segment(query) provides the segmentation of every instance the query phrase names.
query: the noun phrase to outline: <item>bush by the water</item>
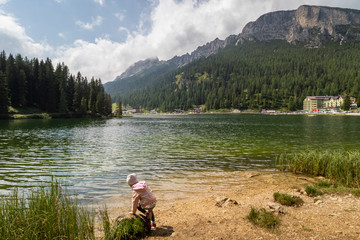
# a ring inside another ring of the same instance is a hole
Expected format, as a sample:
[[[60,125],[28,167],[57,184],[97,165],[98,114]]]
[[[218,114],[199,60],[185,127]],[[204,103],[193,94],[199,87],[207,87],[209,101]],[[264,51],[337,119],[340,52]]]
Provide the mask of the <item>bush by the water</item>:
[[[346,193],[350,193],[357,197],[360,197],[360,189],[358,188],[352,188],[336,185],[338,184],[332,184],[326,180],[325,181],[321,181],[313,185],[309,186],[307,186],[305,190],[308,195],[311,196],[316,196],[328,193],[341,193],[339,192]]]
[[[338,150],[332,151],[328,150],[324,151],[312,150],[308,150],[299,153],[287,154],[283,154],[278,157],[277,161],[281,170],[288,170],[297,173],[301,173],[310,174],[316,176],[323,176],[329,179],[331,182],[348,187],[360,188],[360,151],[344,151]]]
[[[248,216],[247,217],[249,221],[258,226],[267,228],[272,229],[274,229],[280,222],[279,218],[275,216],[272,212],[267,211],[264,209],[259,209],[251,208],[251,210]]]
[[[323,192],[319,190],[319,189],[314,186],[308,186],[305,188],[305,192],[310,196],[318,196],[323,194]]]
[[[149,233],[150,229],[150,224],[149,220],[142,216],[134,215],[130,217],[126,217],[120,220],[117,220],[113,223],[111,223],[108,214],[107,210],[102,211],[102,217],[104,229],[104,235],[105,240],[132,240],[139,239],[145,237]]]
[[[1,239],[94,239],[94,214],[86,209],[79,207],[76,200],[69,197],[58,182],[54,182],[48,187],[42,188],[37,191],[33,191],[29,197],[21,196],[16,189],[10,197],[2,197],[0,204],[0,233]]]
[[[288,195],[289,194],[284,194],[277,192],[273,194],[275,201],[279,202],[281,204],[287,206],[299,206],[303,204],[304,202],[300,197]]]
[[[330,188],[331,187],[331,183],[326,180],[325,181],[321,181],[315,184],[315,186],[319,187],[320,188]]]

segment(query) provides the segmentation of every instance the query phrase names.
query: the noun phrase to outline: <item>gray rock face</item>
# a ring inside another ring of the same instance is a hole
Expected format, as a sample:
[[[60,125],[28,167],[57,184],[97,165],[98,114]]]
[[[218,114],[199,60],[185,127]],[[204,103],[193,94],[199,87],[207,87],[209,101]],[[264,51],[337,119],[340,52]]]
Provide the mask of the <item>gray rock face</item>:
[[[152,58],[140,61],[139,61],[130,66],[127,70],[118,77],[120,79],[132,76],[136,74],[144,71],[154,66],[158,65],[163,64],[163,61],[159,61],[159,59],[157,58]]]
[[[302,42],[308,42],[314,45],[320,45],[322,41],[326,40],[343,41],[360,41],[360,11],[358,10],[336,8],[313,6],[300,6],[297,10],[291,11],[282,11],[269,13],[262,16],[254,22],[248,23],[244,28],[241,34],[239,34],[237,42],[238,44],[247,41],[285,40],[291,43]]]
[[[203,57],[207,57],[218,52],[221,49],[226,47],[227,46],[236,42],[236,35],[230,35],[230,36],[225,39],[226,40],[221,40],[217,38],[214,40],[202,46],[200,46],[194,51],[190,54],[186,54],[179,57],[177,56],[176,56],[168,61],[173,64],[174,64],[179,67],[183,66],[195,60]]]

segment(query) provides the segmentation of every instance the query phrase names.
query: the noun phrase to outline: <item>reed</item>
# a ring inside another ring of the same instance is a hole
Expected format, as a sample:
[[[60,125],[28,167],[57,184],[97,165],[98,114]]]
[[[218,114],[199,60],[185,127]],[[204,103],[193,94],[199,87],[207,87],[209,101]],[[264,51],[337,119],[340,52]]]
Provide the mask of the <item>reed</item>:
[[[0,200],[0,233],[1,239],[95,239],[94,232],[94,213],[84,208],[79,207],[76,198],[72,198],[66,194],[59,182],[53,182],[47,187],[41,188],[33,192],[28,196],[22,195],[16,190],[9,196]]]
[[[277,159],[277,164],[281,170],[288,170],[297,173],[302,173],[317,176],[323,176],[329,179],[333,183],[348,187],[360,188],[360,151],[328,150],[323,151],[313,150],[306,150],[301,152],[290,154],[281,154]]]

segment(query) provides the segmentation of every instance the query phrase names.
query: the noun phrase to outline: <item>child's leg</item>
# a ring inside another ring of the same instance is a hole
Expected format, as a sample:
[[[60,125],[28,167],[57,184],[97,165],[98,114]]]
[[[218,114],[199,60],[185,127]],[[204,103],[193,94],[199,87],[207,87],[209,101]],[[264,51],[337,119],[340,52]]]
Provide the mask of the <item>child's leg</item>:
[[[146,214],[146,210],[141,207],[140,203],[139,202],[137,209],[144,214]]]
[[[153,223],[154,221],[155,223],[155,217],[153,211],[153,209],[149,209],[148,212],[149,210],[149,217]]]

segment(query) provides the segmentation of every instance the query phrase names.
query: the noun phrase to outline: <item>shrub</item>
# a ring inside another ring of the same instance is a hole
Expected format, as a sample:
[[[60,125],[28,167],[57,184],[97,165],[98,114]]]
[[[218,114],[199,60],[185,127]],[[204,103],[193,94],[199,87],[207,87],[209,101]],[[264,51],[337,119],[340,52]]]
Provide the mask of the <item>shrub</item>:
[[[102,217],[104,229],[105,240],[133,240],[145,237],[149,233],[150,229],[150,223],[148,219],[136,215],[131,217],[127,217],[120,220],[116,220],[114,224],[111,225],[108,214],[106,209],[102,213]]]
[[[321,181],[317,183],[314,185],[321,188],[330,188],[331,186],[331,184],[327,181]]]
[[[51,116],[47,113],[42,113],[41,116],[42,119],[51,119]]]
[[[323,194],[322,192],[315,187],[313,186],[308,186],[305,188],[305,192],[310,196],[318,196]]]
[[[282,194],[277,192],[273,194],[275,201],[276,201],[283,205],[288,206],[299,206],[303,204],[304,202],[300,197],[288,195],[289,194]]]
[[[360,197],[360,189],[354,189],[353,191],[352,189],[352,194],[357,197]]]
[[[94,239],[94,214],[78,206],[76,199],[71,199],[63,190],[58,182],[53,182],[49,187],[43,188],[32,192],[29,199],[24,196],[20,196],[17,190],[8,198],[2,197],[0,204],[0,233],[1,239]]]
[[[279,218],[278,218],[271,212],[269,212],[262,208],[263,209],[258,210],[254,208],[251,208],[251,210],[248,216],[247,215],[248,220],[254,224],[255,225],[271,229],[274,229],[280,222]]]

